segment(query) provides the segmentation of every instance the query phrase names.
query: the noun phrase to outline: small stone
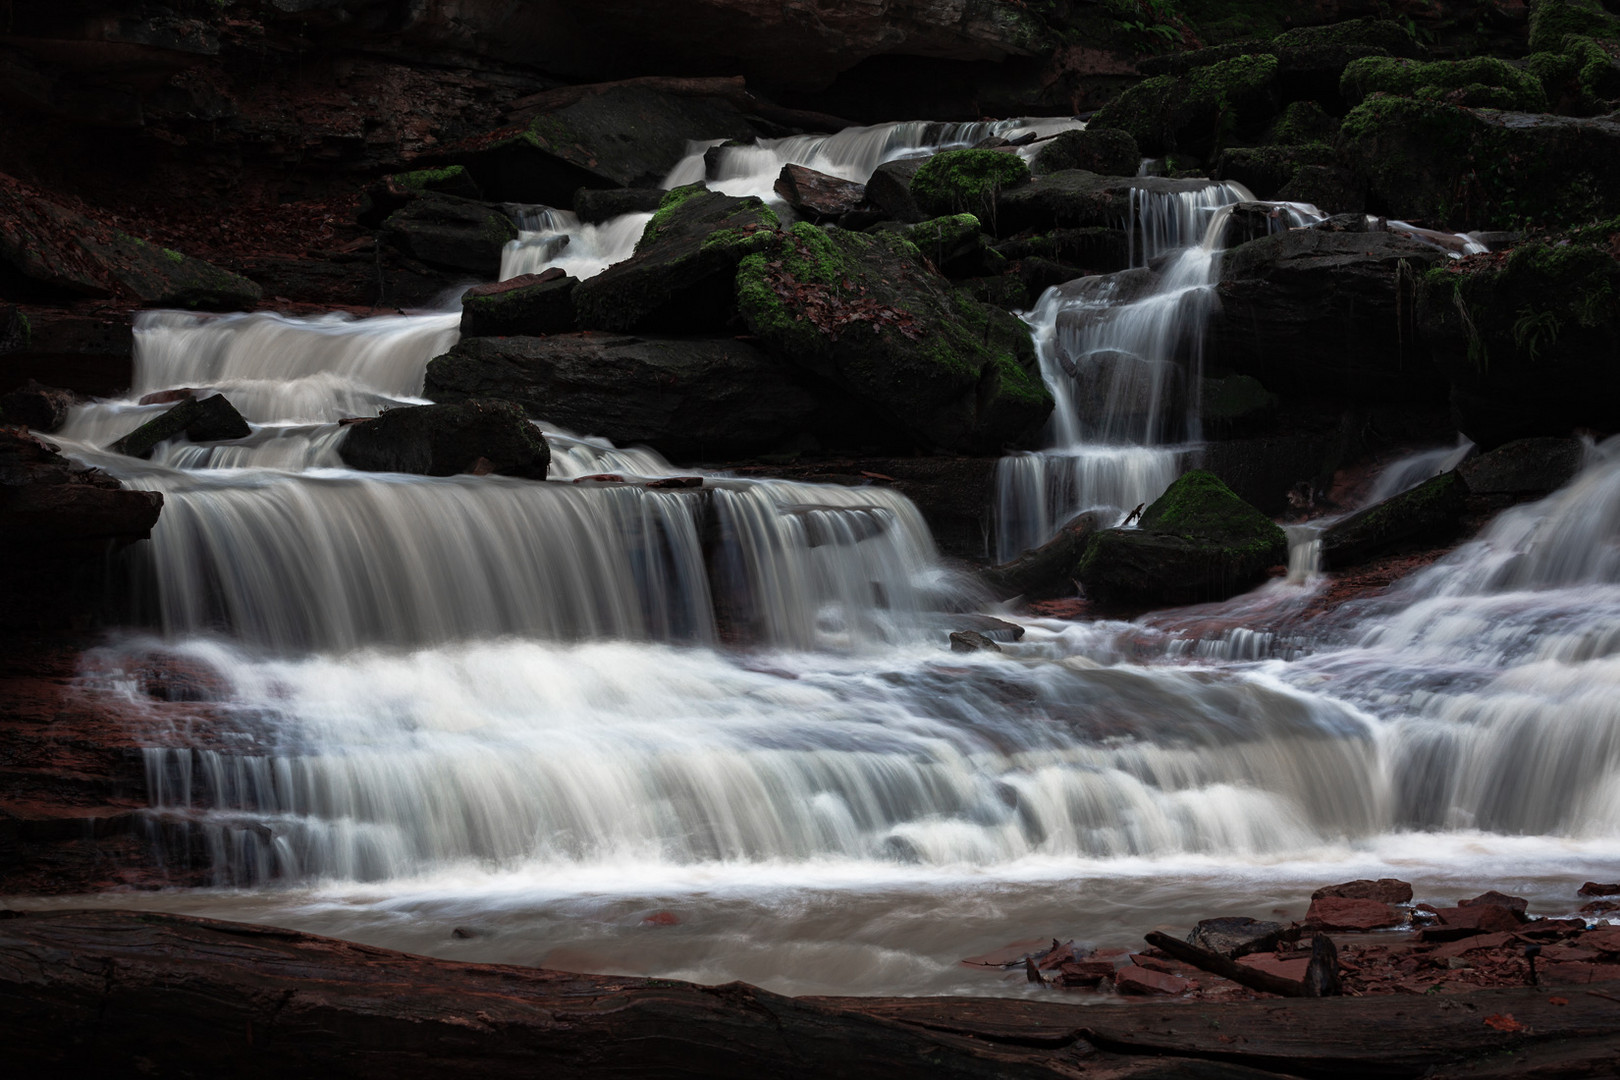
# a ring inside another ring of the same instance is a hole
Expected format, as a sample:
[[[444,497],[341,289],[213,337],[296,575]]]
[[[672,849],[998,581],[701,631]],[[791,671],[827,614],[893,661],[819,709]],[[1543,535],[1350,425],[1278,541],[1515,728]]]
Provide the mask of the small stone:
[[[1588,881],[1578,891],[1578,895],[1597,897],[1620,895],[1620,883],[1614,883],[1604,884]]]
[[[1283,929],[1279,923],[1258,921],[1248,917],[1228,917],[1200,921],[1187,938],[1188,943],[1231,958],[1276,948]]]
[[[1138,995],[1178,995],[1187,991],[1191,985],[1189,981],[1178,976],[1160,972],[1137,966],[1131,966],[1119,970],[1115,977],[1116,988],[1120,993]]]
[[[1411,884],[1397,879],[1386,878],[1375,881],[1362,879],[1321,888],[1312,893],[1312,900],[1333,897],[1349,899],[1371,899],[1387,904],[1404,904],[1412,901],[1413,889]]]
[[[949,635],[952,651],[964,653],[978,651],[1002,652],[1001,646],[984,635],[974,631],[956,631]]]
[[[1529,903],[1523,898],[1509,896],[1494,890],[1490,890],[1472,899],[1459,901],[1457,906],[1465,908],[1484,905],[1502,907],[1522,915],[1526,912]]]

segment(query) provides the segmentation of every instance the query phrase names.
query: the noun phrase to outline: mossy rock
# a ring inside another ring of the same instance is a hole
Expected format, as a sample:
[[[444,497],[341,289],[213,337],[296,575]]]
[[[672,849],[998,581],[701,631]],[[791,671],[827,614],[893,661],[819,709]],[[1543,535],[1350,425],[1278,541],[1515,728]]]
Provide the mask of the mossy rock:
[[[415,170],[410,172],[393,174],[386,178],[389,183],[403,190],[419,193],[434,192],[477,200],[482,198],[482,193],[463,165],[449,165],[440,168]]]
[[[541,274],[525,275],[497,283],[474,287],[463,294],[461,331],[462,337],[527,335],[546,335],[571,331],[575,328],[573,292],[579,280],[553,269]]]
[[[1356,513],[1332,525],[1321,537],[1323,563],[1328,570],[1336,570],[1356,566],[1382,556],[1444,544],[1454,538],[1460,530],[1468,489],[1458,472],[1453,470]]]
[[[1030,166],[1033,175],[1042,175],[1070,169],[1079,169],[1105,175],[1136,176],[1143,155],[1134,138],[1126,131],[1088,125],[1087,129],[1063,132],[1047,142],[1036,154]]]
[[[460,402],[388,409],[376,418],[348,426],[338,450],[346,465],[362,471],[407,473],[445,477],[482,468],[497,474],[544,480],[551,455],[545,439],[518,405],[503,401],[473,400]]]
[[[251,427],[223,395],[214,394],[204,398],[188,398],[122,437],[108,448],[114,452],[140,458],[148,458],[159,443],[183,434],[193,442],[227,441],[245,438],[251,434]]]
[[[1058,228],[1032,235],[1021,236],[998,243],[995,247],[1007,260],[1044,259],[1083,268],[1092,273],[1109,273],[1127,268],[1130,264],[1130,238],[1124,228],[1103,226],[1089,226],[1074,228]]]
[[[1028,328],[1010,315],[954,290],[948,281],[927,267],[918,248],[894,232],[862,234],[799,223],[782,236],[778,248],[744,257],[737,276],[737,305],[748,328],[773,352],[835,383],[857,400],[889,416],[924,445],[962,452],[992,452],[1028,438],[1045,422],[1053,401],[1040,380]]]
[[[635,255],[580,283],[573,293],[578,325],[597,330],[696,333],[722,330],[735,315],[734,288],[737,263],[747,254],[772,246],[780,223],[773,212],[755,197],[739,198],[706,191],[699,184],[671,191],[644,230]]]
[[[1275,199],[1302,166],[1325,166],[1334,164],[1335,158],[1332,148],[1323,142],[1291,146],[1264,146],[1231,148],[1221,153],[1212,172],[1216,178],[1241,183],[1259,199]]]
[[[1130,605],[1201,602],[1222,599],[1244,591],[1263,580],[1269,568],[1287,561],[1287,539],[1280,527],[1243,500],[1212,473],[1197,469],[1184,475],[1144,512],[1138,529],[1109,529],[1094,535],[1075,570],[1087,596],[1107,605]]]
[[[387,217],[382,227],[382,237],[404,253],[431,266],[468,272],[486,279],[498,278],[503,248],[518,237],[518,229],[504,212],[481,202],[428,192]]]
[[[1354,61],[1345,68],[1341,82],[1341,94],[1348,105],[1358,104],[1374,93],[1417,96],[1469,106],[1545,112],[1548,102],[1540,80],[1531,72],[1494,57],[1482,56],[1463,60],[1425,62],[1389,57],[1369,57]]]
[[[1265,142],[1276,145],[1293,146],[1315,143],[1331,143],[1339,128],[1339,122],[1335,117],[1329,116],[1317,101],[1291,101],[1284,109],[1280,117],[1266,133]]]
[[[917,171],[911,182],[910,193],[921,211],[935,215],[971,213],[983,218],[994,215],[997,196],[1004,190],[1012,189],[1028,181],[1030,174],[1027,164],[1016,154],[993,150],[949,150],[935,155]]]
[[[999,273],[1005,265],[1004,257],[990,247],[977,216],[966,213],[937,218],[900,228],[900,233],[946,276],[955,279]]]
[[[1354,47],[1385,52],[1392,56],[1418,57],[1422,55],[1424,49],[1404,26],[1391,20],[1372,17],[1365,17],[1324,25],[1294,28],[1277,35],[1271,42],[1272,46],[1279,49],[1319,47],[1323,46]]]
[[[1600,0],[1537,0],[1530,13],[1528,46],[1531,52],[1562,52],[1566,38],[1572,35],[1603,40],[1620,40],[1620,19],[1608,12]]]
[[[1245,437],[1260,433],[1275,426],[1280,400],[1277,395],[1270,392],[1255,378],[1245,375],[1231,375],[1220,379],[1203,378],[1199,412],[1206,438],[1230,438]]]
[[[1097,127],[1123,130],[1131,135],[1143,153],[1155,155],[1179,152],[1205,156],[1236,138],[1260,133],[1276,111],[1272,88],[1278,66],[1277,57],[1267,54],[1241,56],[1196,69],[1179,76],[1159,75],[1137,84],[1098,111],[1091,123]]]

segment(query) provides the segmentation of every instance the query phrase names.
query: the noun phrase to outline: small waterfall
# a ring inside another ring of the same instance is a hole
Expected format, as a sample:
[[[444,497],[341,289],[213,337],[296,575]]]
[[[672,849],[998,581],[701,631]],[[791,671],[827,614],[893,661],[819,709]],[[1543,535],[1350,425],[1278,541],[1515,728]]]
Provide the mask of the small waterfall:
[[[608,266],[630,257],[652,215],[647,213],[626,214],[597,224],[583,223],[571,212],[544,207],[529,207],[520,220],[519,239],[508,242],[502,253],[500,280],[505,280],[555,267],[580,280],[595,276]]]

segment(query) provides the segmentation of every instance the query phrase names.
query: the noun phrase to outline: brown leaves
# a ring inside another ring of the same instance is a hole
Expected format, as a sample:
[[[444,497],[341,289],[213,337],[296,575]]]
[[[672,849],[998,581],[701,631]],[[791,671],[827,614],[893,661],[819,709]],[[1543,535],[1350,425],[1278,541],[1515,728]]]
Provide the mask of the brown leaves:
[[[874,334],[880,334],[885,328],[894,329],[914,341],[922,336],[922,331],[911,314],[867,296],[866,287],[845,278],[836,286],[813,282],[800,282],[779,258],[766,264],[768,283],[785,304],[797,310],[796,321],[806,321],[835,341],[842,332],[856,325],[870,326]],[[793,244],[804,254],[803,246],[794,239]]]
[[[1493,1014],[1484,1018],[1484,1024],[1497,1031],[1506,1032],[1518,1032],[1526,1030],[1524,1025],[1519,1022],[1510,1014]]]

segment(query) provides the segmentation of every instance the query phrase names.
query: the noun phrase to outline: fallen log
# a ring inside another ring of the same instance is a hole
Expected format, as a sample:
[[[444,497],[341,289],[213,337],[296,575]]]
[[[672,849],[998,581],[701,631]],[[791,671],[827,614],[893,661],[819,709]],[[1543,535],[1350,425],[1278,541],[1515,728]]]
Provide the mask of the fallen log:
[[[1176,959],[1249,988],[1285,997],[1311,997],[1324,995],[1308,993],[1306,984],[1245,965],[1221,955],[1184,942],[1158,931],[1152,931],[1144,937],[1148,943]]]

